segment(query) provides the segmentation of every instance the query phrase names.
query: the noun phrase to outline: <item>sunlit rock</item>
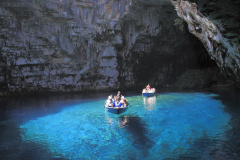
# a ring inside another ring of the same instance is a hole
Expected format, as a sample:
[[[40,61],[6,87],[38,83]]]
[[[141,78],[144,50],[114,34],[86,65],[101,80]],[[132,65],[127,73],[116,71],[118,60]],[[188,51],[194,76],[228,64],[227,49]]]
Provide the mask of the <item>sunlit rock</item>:
[[[171,0],[177,12],[178,16],[185,20],[188,24],[188,28],[190,32],[198,38],[204,45],[212,59],[214,59],[219,67],[221,68],[222,72],[227,74],[231,78],[235,84],[239,86],[240,82],[239,75],[240,77],[239,71],[240,65],[239,61],[240,57],[239,50],[239,38],[240,40],[239,31],[239,20],[238,16],[239,6],[239,2],[235,1],[225,1],[221,0],[216,2],[207,0],[203,1],[197,0],[192,0],[188,1],[180,0],[175,1]]]

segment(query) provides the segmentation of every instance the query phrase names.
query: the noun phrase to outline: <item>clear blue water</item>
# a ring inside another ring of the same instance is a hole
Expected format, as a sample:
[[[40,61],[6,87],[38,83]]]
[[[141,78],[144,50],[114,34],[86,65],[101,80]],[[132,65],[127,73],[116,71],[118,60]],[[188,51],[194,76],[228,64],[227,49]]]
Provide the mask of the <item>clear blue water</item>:
[[[239,125],[240,120],[239,115],[239,92],[227,91],[181,92],[159,91],[157,95],[153,97],[144,97],[140,94],[126,91],[124,95],[129,100],[131,107],[125,112],[118,115],[107,112],[104,108],[104,103],[108,95],[113,93],[74,94],[43,96],[20,97],[16,98],[1,99],[0,126],[0,159],[138,159],[172,159],[240,159],[240,139],[238,135],[240,130]]]

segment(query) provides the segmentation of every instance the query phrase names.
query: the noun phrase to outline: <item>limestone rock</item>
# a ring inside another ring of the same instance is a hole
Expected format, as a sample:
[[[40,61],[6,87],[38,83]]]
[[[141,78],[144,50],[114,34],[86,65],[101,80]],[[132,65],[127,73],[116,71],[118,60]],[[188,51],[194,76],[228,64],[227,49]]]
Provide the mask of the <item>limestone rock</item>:
[[[203,0],[205,1],[198,0],[194,0],[188,1],[180,0],[174,1],[172,0],[172,4],[174,5],[177,12],[178,16],[185,20],[188,24],[188,28],[190,32],[198,38],[204,45],[212,59],[216,61],[222,72],[226,74],[236,85],[240,86],[240,76],[239,72],[240,66],[239,42],[240,38],[239,29],[240,28],[239,13],[240,1],[227,1],[223,0],[215,1]]]
[[[17,93],[17,94],[52,91],[59,92],[97,90],[124,89],[130,87],[142,87],[149,82],[153,85],[159,86],[176,81],[176,78],[188,69],[203,67],[203,65],[210,66],[216,64],[207,57],[207,53],[201,43],[187,31],[186,22],[175,23],[178,17],[170,1],[166,0],[154,1],[141,0],[139,1],[127,0],[111,1],[83,0],[17,0],[14,1],[2,0],[0,2],[0,74],[0,95]],[[218,58],[220,54],[214,56]],[[215,34],[211,36],[214,38]]]

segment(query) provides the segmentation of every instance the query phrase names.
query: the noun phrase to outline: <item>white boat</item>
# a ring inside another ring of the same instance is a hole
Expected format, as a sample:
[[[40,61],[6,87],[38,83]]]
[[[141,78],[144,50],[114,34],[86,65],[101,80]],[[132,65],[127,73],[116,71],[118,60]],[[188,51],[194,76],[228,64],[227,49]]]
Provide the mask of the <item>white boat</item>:
[[[142,95],[145,96],[150,97],[155,95],[155,88],[151,88],[150,90],[144,89],[143,88]]]
[[[128,108],[128,104],[129,106],[128,100],[125,99],[125,100],[122,106],[120,107],[118,107],[114,106],[116,107],[108,106],[106,102],[105,101],[105,105],[104,105],[107,111],[112,113],[119,114],[125,112]]]

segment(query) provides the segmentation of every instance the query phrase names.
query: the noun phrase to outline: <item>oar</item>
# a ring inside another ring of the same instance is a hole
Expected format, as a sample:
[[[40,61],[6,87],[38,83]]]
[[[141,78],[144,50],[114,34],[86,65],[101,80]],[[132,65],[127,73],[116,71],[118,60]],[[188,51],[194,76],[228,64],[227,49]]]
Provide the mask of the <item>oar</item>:
[[[125,100],[127,101],[129,106],[131,107],[131,106],[127,99]]]

